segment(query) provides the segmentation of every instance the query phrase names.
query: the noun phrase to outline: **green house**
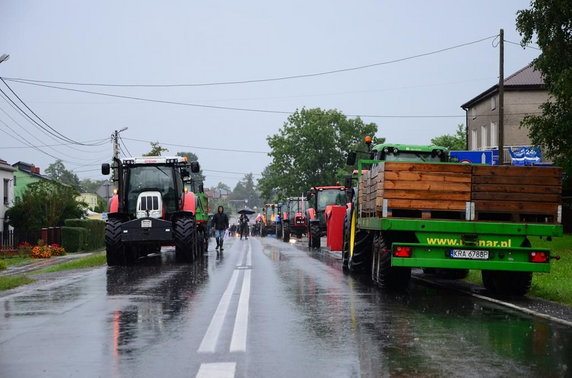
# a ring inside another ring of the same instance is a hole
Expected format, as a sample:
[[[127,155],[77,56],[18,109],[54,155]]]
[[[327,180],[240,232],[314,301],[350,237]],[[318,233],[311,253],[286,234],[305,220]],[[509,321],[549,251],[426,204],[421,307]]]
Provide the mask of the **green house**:
[[[44,180],[50,180],[47,176],[40,174],[40,168],[32,164],[19,161],[11,166],[17,169],[14,173],[14,197],[21,197],[23,193],[30,184]]]

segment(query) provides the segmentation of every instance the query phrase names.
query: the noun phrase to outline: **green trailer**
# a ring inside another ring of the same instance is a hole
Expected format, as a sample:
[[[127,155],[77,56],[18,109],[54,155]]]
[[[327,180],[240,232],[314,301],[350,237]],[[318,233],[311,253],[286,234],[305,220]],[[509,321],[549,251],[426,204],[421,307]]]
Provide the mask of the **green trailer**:
[[[550,272],[551,250],[532,247],[528,238],[535,236],[549,239],[562,235],[561,216],[561,169],[553,167],[522,167],[478,165],[449,163],[447,149],[437,146],[387,145],[374,146],[368,159],[359,160],[356,189],[352,207],[347,213],[346,234],[349,239],[344,250],[344,267],[354,272],[367,272],[380,287],[406,287],[411,277],[411,268],[421,268],[428,273],[438,274],[451,278],[463,278],[470,269],[481,270],[484,284],[488,290],[507,295],[524,295],[529,290],[533,272]],[[349,163],[355,159],[355,154],[350,154]]]

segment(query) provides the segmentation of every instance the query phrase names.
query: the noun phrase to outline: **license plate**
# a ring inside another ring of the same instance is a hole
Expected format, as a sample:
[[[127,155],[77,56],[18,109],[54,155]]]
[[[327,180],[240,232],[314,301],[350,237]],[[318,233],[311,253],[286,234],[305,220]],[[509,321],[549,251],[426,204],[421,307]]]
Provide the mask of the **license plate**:
[[[485,260],[489,258],[489,251],[485,250],[469,250],[457,249],[454,249],[450,250],[450,258],[466,259]]]
[[[144,228],[151,228],[152,226],[152,221],[147,219],[148,220],[142,220],[141,223],[141,227]]]

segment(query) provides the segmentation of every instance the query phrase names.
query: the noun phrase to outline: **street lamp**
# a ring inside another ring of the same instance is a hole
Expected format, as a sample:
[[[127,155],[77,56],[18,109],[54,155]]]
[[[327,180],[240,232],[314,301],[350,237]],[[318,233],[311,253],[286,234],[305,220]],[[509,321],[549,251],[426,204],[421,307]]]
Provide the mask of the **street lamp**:
[[[10,56],[9,54],[2,54],[0,57],[0,63],[1,63],[8,60]]]

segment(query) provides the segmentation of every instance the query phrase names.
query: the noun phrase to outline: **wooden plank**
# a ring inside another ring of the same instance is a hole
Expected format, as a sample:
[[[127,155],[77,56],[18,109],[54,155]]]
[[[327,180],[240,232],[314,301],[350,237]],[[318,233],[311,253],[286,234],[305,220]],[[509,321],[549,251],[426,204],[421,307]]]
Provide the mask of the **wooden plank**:
[[[546,193],[557,194],[561,193],[561,186],[532,186],[514,185],[492,184],[473,184],[472,187],[473,192],[494,192],[517,193]]]
[[[500,176],[504,177],[509,176],[513,176],[522,177],[526,176],[533,177],[561,177],[562,173],[562,168],[556,167],[529,167],[507,166],[487,166],[485,165],[481,166],[475,165],[473,168],[473,175],[484,176]]]
[[[428,163],[421,163],[399,162],[385,162],[385,171],[406,171],[429,172],[444,172],[461,173],[470,174],[472,170],[471,165],[459,164],[450,164]]]
[[[442,201],[420,200],[412,200],[392,199],[388,199],[388,207],[394,209],[425,210],[440,210],[461,211],[465,211],[466,207],[466,201]]]
[[[424,181],[397,181],[387,180],[385,183],[385,190],[395,189],[416,190],[438,191],[451,192],[471,192],[471,183],[454,183],[446,182]]]
[[[396,180],[419,181],[435,181],[458,182],[471,182],[471,177],[469,174],[447,173],[427,173],[421,172],[399,171],[386,171],[384,177],[385,175],[385,180]]]
[[[554,214],[557,212],[558,204],[552,203],[529,202],[515,201],[475,201],[475,212],[517,212],[523,214],[529,213],[540,214]]]
[[[561,194],[537,193],[514,193],[492,192],[472,192],[472,200],[484,200],[507,201],[518,201],[541,202],[546,202],[559,203],[561,200]]]
[[[384,190],[384,198],[391,199],[411,199],[434,200],[447,200],[470,201],[471,197],[470,192],[457,192],[453,191],[449,192],[438,192],[422,190],[423,191],[407,190]]]
[[[561,186],[561,177],[534,177],[498,176],[473,176],[473,184],[502,184],[521,185],[532,186],[536,185],[541,186]]]

